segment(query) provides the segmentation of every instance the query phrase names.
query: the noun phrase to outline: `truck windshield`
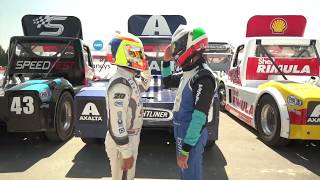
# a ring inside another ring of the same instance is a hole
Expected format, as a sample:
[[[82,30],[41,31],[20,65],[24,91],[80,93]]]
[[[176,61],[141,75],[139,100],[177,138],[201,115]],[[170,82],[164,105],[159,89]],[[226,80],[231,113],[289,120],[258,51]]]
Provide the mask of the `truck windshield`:
[[[308,59],[317,58],[313,47],[311,46],[284,45],[262,45],[270,56],[275,58],[292,59],[300,59],[298,58]],[[259,48],[257,48],[256,52],[256,56],[259,57],[267,57],[267,55]]]
[[[31,57],[29,58],[36,57],[60,57],[61,55],[61,53],[67,44],[63,43],[31,43],[27,42],[29,43],[18,43],[16,46],[15,50],[15,54],[19,57]],[[69,45],[69,47],[68,47],[63,55],[64,58],[73,58],[74,56],[74,50],[73,46]]]
[[[226,43],[213,42],[209,42],[208,46],[203,54],[203,56],[207,62],[207,63],[212,70],[215,71],[228,71],[230,67],[232,57],[233,53],[233,48],[230,44]]]
[[[78,68],[77,67],[77,56],[73,41],[65,40],[67,41],[45,41],[33,40],[35,41],[27,40],[18,40],[13,45],[10,51],[11,57],[7,72],[8,75],[11,76],[15,74],[22,75],[25,77],[35,77],[56,76],[68,78],[73,73],[77,72]]]

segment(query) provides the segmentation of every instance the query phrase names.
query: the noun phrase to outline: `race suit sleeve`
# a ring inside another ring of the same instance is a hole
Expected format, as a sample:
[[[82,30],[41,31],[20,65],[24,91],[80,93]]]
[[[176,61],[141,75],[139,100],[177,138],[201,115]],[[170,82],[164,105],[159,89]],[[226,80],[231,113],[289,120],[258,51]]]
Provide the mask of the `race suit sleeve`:
[[[214,94],[215,86],[215,82],[213,78],[208,76],[206,76],[198,79],[193,83],[192,88],[193,95],[194,101],[194,110],[192,114],[192,118],[188,128],[187,131],[186,135],[184,139],[184,144],[182,148],[184,152],[189,152],[192,147],[196,145],[198,141],[201,134],[202,129],[204,128],[207,122],[207,118]]]
[[[109,116],[109,120],[108,124],[109,130],[110,135],[117,145],[117,149],[121,152],[121,154],[124,159],[128,158],[132,156],[132,150],[129,145],[129,140],[127,130],[127,115],[129,103],[129,100],[131,96],[131,92],[132,90],[126,85],[120,83],[112,86],[108,91],[108,96]]]
[[[180,80],[182,76],[182,74],[172,74],[170,66],[170,62],[163,62],[162,68],[161,71],[162,79],[164,86],[164,88],[177,88],[179,86]]]

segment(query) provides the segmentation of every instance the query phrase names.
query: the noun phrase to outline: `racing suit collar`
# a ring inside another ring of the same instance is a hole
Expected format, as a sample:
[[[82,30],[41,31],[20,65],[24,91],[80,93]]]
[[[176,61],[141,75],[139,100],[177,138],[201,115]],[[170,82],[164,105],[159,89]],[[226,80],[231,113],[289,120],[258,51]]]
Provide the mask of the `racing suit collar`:
[[[185,78],[193,76],[195,73],[196,72],[199,70],[199,66],[196,67],[195,67],[192,69],[187,71],[183,71],[183,77]]]
[[[134,77],[134,73],[133,73],[129,71],[125,68],[118,66],[117,69],[118,72],[126,78],[133,78]]]
[[[202,58],[204,57],[200,57],[195,63],[190,66],[182,68],[182,69],[184,72],[187,71],[192,71],[190,70],[196,69],[200,66],[203,65],[201,64],[205,62],[206,61]]]

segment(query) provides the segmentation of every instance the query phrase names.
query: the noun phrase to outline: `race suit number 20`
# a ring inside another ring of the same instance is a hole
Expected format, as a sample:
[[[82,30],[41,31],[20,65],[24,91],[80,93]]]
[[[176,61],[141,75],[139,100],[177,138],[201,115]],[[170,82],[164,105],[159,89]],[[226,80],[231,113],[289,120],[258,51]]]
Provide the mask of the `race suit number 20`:
[[[13,97],[10,109],[11,112],[15,112],[17,114],[21,114],[23,112],[25,114],[33,114],[34,112],[34,99],[30,96],[26,96],[24,97]]]

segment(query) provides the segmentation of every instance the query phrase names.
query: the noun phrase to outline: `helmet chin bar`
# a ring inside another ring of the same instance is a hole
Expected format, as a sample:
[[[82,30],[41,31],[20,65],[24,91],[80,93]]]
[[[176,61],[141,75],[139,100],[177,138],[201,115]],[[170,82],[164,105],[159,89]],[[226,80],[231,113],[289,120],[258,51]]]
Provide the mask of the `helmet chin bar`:
[[[191,49],[191,54],[186,58],[182,64],[177,63],[181,57],[182,56],[187,52],[187,50],[185,51],[180,55],[177,54],[175,57],[176,58],[174,58],[176,62],[178,65],[179,66],[183,68],[186,68],[193,65],[198,59],[193,61],[193,59],[198,53],[194,47],[193,45],[188,49]],[[179,56],[178,59],[176,56]]]

